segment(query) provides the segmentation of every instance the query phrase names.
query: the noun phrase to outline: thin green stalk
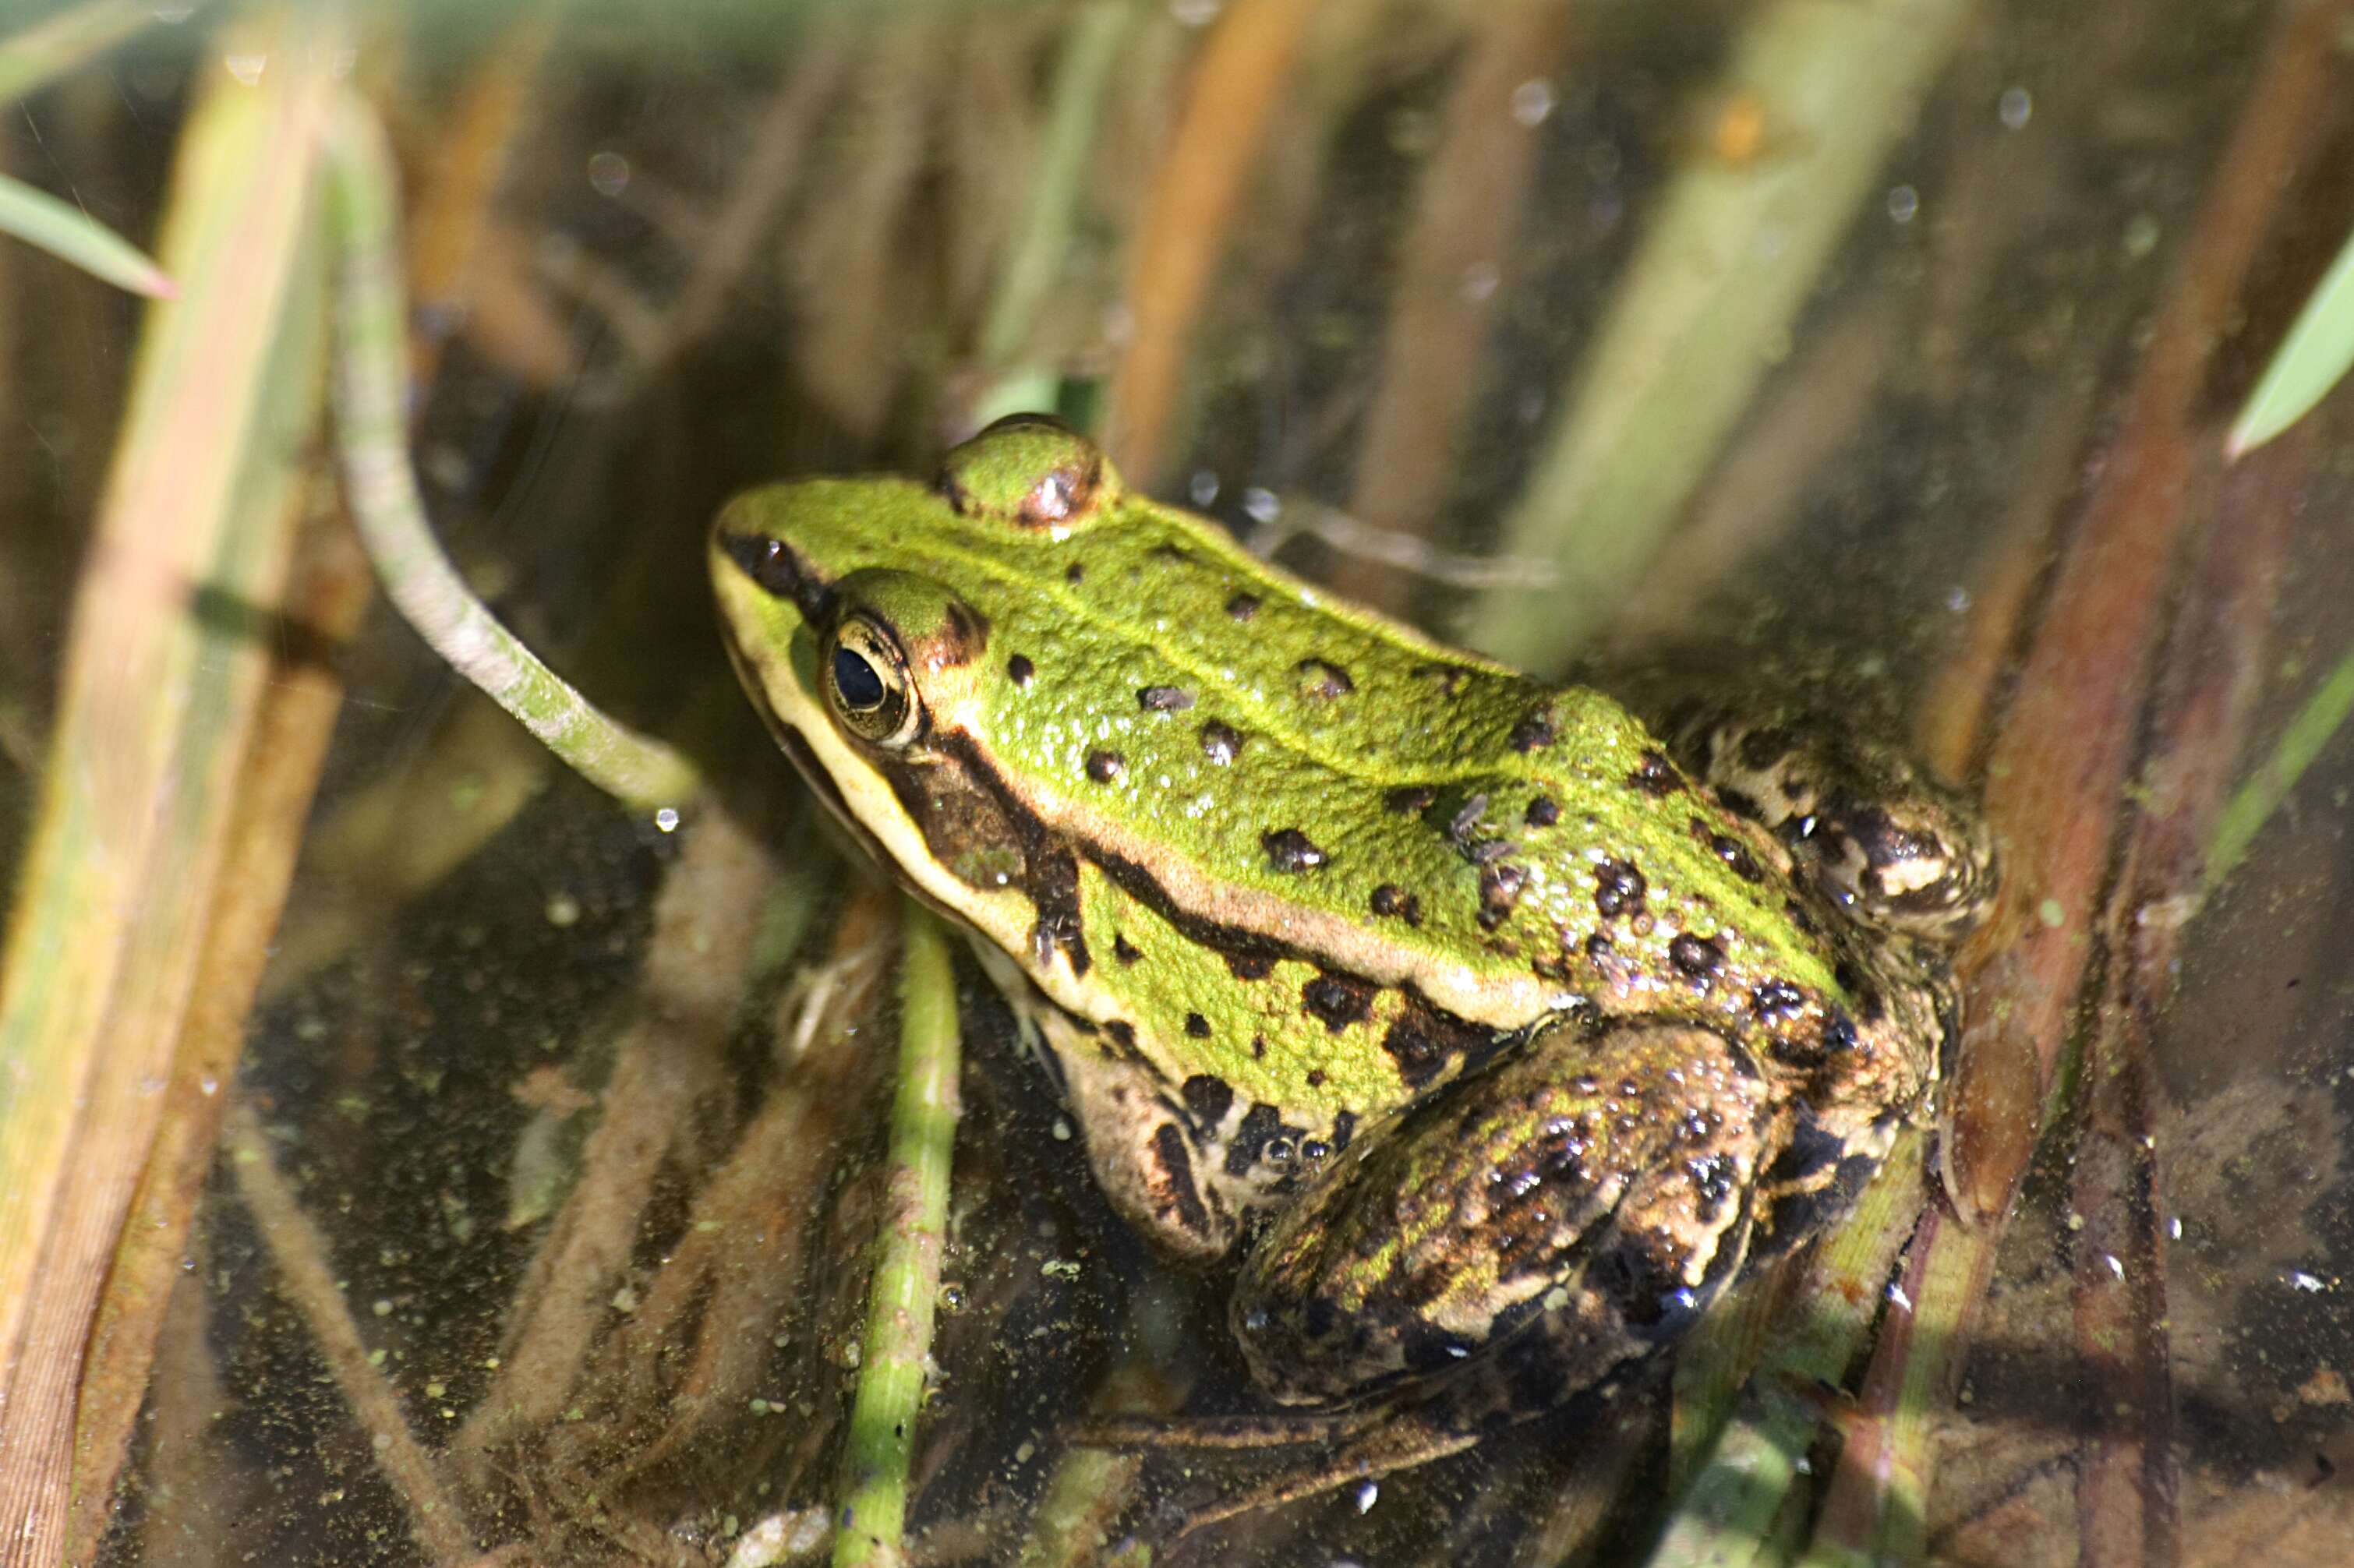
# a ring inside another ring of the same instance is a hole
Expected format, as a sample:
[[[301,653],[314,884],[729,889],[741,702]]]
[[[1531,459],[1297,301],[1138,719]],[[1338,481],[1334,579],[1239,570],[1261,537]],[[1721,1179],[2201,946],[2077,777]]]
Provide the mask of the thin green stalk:
[[[1037,407],[1042,394],[1051,397],[1053,380],[1025,364],[1040,308],[1067,260],[1088,156],[1096,143],[1105,101],[1124,46],[1145,10],[1133,0],[1093,0],[1069,25],[1053,84],[1043,148],[1033,171],[1015,237],[981,336],[981,359],[1000,381],[976,411],[981,419]]]
[[[2354,650],[2345,654],[2282,733],[2271,757],[2234,793],[2219,821],[2209,853],[2204,891],[2211,894],[2233,871],[2262,827],[2354,710]]]
[[[1821,1242],[1789,1326],[1728,1410],[1729,1379],[1710,1368],[1678,1366],[1676,1456],[1670,1475],[1690,1478],[1649,1561],[1653,1568],[1679,1568],[1703,1563],[1726,1568],[1764,1561],[1775,1538],[1775,1526],[1801,1475],[1798,1466],[1822,1428],[1820,1410],[1787,1391],[1794,1385],[1834,1383],[1844,1374],[1877,1316],[1883,1290],[1917,1212],[1923,1169],[1923,1134],[1917,1128],[1903,1134],[1855,1213]],[[1715,1342],[1709,1348],[1714,1360],[1734,1355],[1738,1347]]]
[[[909,903],[905,922],[900,984],[901,1041],[886,1202],[843,1474],[833,1558],[836,1568],[879,1568],[902,1563],[909,1458],[931,1345],[944,1244],[953,1141],[960,1113],[960,1041],[954,978],[947,936],[934,917]]]
[[[406,306],[398,251],[397,186],[389,148],[372,111],[355,96],[340,104],[330,158],[330,224],[337,261],[335,409],[347,498],[364,545],[390,599],[429,646],[583,777],[637,810],[686,804],[702,788],[695,767],[677,751],[628,729],[599,712],[502,625],[469,589],[431,534],[407,449]]]

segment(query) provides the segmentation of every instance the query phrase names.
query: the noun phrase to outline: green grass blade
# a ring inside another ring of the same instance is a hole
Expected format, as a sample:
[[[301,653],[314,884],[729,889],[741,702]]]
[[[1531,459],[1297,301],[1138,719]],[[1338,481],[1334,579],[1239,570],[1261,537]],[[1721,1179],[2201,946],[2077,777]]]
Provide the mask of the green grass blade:
[[[92,0],[86,4],[16,32],[0,42],[0,102],[11,102],[39,89],[48,81],[81,65],[154,19],[153,8],[125,0]]]
[[[2234,459],[2273,439],[2308,412],[2354,365],[2354,235],[2350,237],[2301,311],[2232,428],[2226,441],[2227,455]]]
[[[298,469],[317,419],[325,321],[316,229],[317,168],[344,37],[321,7],[253,17],[222,48],[269,52],[273,66],[262,84],[246,88],[221,72],[201,89],[183,131],[158,240],[186,293],[148,310],[76,600],[33,829],[26,841],[0,963],[0,1505],[10,1563],[62,1562],[84,1346],[163,1115],[164,1098],[213,929],[216,893],[255,870],[231,862],[233,809],[271,663],[292,526],[307,504]]]
[[[176,297],[176,286],[144,253],[79,208],[31,185],[0,175],[0,232],[9,233],[111,284],[146,297],[167,299]]]
[[[2283,731],[2272,754],[2236,791],[2225,809],[2210,846],[2204,892],[2210,894],[2231,875],[2263,826],[2354,711],[2354,652],[2349,652],[2338,663]]]
[[[959,1065],[960,1044],[955,980],[948,938],[935,919],[911,903],[906,904],[900,984],[901,1037],[887,1192],[843,1477],[832,1561],[836,1568],[894,1568],[907,1562],[903,1537],[908,1498],[909,1462],[926,1383],[945,1237],[954,1139],[960,1112]]]

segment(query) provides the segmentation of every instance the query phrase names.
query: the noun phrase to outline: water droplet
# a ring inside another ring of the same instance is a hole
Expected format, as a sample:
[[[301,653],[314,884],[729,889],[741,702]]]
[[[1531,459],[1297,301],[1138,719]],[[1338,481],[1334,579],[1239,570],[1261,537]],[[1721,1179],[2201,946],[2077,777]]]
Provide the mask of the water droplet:
[[[631,178],[632,168],[629,160],[619,153],[601,151],[592,154],[588,161],[587,171],[590,185],[599,195],[610,198],[619,196],[625,191]]]

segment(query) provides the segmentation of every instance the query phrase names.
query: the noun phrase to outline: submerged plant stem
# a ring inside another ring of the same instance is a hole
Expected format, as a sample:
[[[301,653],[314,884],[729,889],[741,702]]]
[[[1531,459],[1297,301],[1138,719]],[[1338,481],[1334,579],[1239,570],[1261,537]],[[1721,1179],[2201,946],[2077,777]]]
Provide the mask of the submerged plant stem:
[[[1501,549],[1574,564],[1578,576],[1564,596],[1500,590],[1475,621],[1483,651],[1530,669],[1554,665],[1640,577],[1766,375],[1785,355],[1792,325],[1890,154],[1961,37],[1971,7],[1956,0],[1876,0],[1855,5],[1778,0],[1758,8],[1732,49],[1721,93],[1727,113],[1761,122],[1766,143],[1744,154],[1714,145],[1692,154],[1667,188],[1519,502],[1503,524]]]
[[[960,1112],[960,1041],[954,978],[946,934],[932,916],[909,903],[905,922],[901,969],[901,1044],[886,1198],[844,1466],[833,1557],[837,1568],[868,1568],[902,1563],[911,1439],[925,1385],[941,1267],[953,1142]]]
[[[431,534],[407,445],[405,306],[397,247],[397,184],[381,126],[361,101],[347,97],[339,109],[330,159],[330,220],[337,263],[335,408],[348,501],[365,546],[391,601],[430,647],[583,777],[637,810],[684,805],[701,790],[696,770],[681,754],[605,716],[504,627],[469,589]]]

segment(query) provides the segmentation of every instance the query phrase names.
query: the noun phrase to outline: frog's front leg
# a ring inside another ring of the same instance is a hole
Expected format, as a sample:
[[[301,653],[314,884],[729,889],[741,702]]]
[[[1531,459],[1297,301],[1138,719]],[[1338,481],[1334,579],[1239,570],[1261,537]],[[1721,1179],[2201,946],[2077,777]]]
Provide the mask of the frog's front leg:
[[[1748,1053],[1707,1027],[1682,1022],[1606,1020],[1556,1024],[1486,1073],[1455,1085],[1353,1146],[1329,1174],[1281,1215],[1247,1260],[1233,1302],[1233,1327],[1259,1382],[1283,1402],[1348,1405],[1393,1387],[1439,1377],[1439,1426],[1467,1434],[1540,1413],[1685,1330],[1738,1268],[1748,1245],[1760,1177],[1782,1141],[1776,1088]]]
[[[1204,1264],[1228,1252],[1243,1218],[1234,1196],[1209,1166],[1220,1151],[1204,1137],[1198,1119],[1171,1098],[1161,1077],[1124,1054],[1119,1041],[1101,1032],[1091,1033],[1041,1001],[1019,1012],[1039,1060],[1055,1077],[1082,1137],[1099,1187],[1127,1222],[1170,1254]],[[1025,985],[1006,987],[1010,996],[1028,993]],[[993,954],[977,943],[988,968]],[[1085,1060],[1086,1071],[1070,1070],[1074,1060]]]

